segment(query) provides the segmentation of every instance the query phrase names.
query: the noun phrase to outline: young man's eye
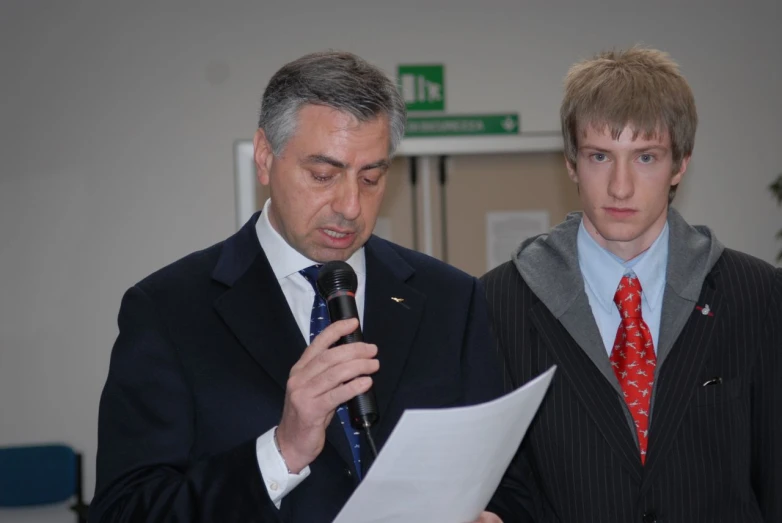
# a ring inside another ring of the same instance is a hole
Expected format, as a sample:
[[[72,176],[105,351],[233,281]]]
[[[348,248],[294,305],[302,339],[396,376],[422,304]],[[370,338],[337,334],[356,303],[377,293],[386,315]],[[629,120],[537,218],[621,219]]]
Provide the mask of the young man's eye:
[[[597,161],[598,162],[603,162],[607,160],[607,158],[606,154],[602,153],[595,153],[591,155],[593,160]]]
[[[639,158],[640,162],[646,164],[650,163],[654,161],[654,156],[650,154],[642,154]]]

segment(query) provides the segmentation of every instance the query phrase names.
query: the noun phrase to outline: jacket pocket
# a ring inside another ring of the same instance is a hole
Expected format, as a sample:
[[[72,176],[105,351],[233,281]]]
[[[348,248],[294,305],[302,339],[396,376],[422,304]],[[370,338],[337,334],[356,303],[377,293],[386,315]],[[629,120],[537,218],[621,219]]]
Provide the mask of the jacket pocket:
[[[718,383],[711,384],[704,386],[700,384],[694,393],[692,403],[696,406],[701,406],[722,403],[739,399],[741,395],[741,378],[731,378]]]

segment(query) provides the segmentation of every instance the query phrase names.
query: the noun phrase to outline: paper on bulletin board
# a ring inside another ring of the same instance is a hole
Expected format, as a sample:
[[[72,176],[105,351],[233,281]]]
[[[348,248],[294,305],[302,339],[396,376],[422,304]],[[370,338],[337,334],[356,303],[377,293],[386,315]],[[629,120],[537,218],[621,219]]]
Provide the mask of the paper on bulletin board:
[[[393,241],[392,226],[391,219],[387,217],[378,217],[373,231],[373,234],[379,237],[388,241]]]
[[[510,260],[513,253],[524,240],[549,231],[550,223],[550,217],[548,211],[495,211],[486,213],[486,242],[487,270],[490,270],[505,262]]]

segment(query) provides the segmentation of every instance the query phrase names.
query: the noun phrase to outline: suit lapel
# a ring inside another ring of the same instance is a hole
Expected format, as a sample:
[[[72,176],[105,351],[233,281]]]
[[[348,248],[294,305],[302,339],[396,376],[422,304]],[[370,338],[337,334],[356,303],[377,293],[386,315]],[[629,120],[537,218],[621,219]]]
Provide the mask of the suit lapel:
[[[663,300],[660,323],[659,339],[657,349],[657,366],[660,370],[671,351],[676,341],[689,319],[695,304],[693,300],[685,298],[677,294],[670,286],[666,285]]]
[[[604,344],[593,315],[586,293],[582,290],[578,295],[570,308],[561,315],[559,320],[578,345],[585,353],[597,369],[618,394],[622,393],[621,387],[612,369]]]
[[[658,370],[662,367],[689,318],[696,301],[700,297],[704,281],[712,263],[721,255],[723,247],[719,242],[686,223],[676,210],[671,208],[668,216],[669,232],[669,254],[666,272],[666,287],[663,299],[659,339],[657,346]]]
[[[280,399],[283,399],[290,371],[306,348],[306,344],[269,263],[258,242],[254,227],[258,213],[238,233],[227,241],[212,277],[231,287],[217,299],[214,305],[217,312],[242,345],[280,388]],[[352,454],[339,418],[335,414],[326,430],[327,441],[333,446],[344,461],[353,468]],[[282,413],[282,403],[280,403],[280,416]]]
[[[241,343],[256,361],[284,391],[290,371],[306,347],[305,342],[290,310],[280,287],[263,252],[260,250],[255,260],[249,268],[215,303],[216,310]]]
[[[565,376],[581,403],[622,463],[636,480],[640,481],[642,471],[638,448],[627,424],[621,397],[604,374],[595,363],[588,351],[582,348],[586,346],[576,342],[560,322],[556,319],[542,302],[538,302],[531,309],[531,318],[541,337],[545,342],[557,363],[559,373]],[[591,347],[603,347],[592,340]]]
[[[525,256],[515,255],[514,261],[525,282],[556,320],[559,320],[579,347],[588,357],[591,363],[615,390],[617,394],[621,394],[621,388],[613,372],[585,290],[585,284],[579,264],[577,248],[581,215],[577,213],[568,216],[567,220],[558,226],[542,240],[521,247],[519,251],[524,250]]]
[[[424,310],[425,296],[404,282],[414,273],[414,269],[391,248],[387,242],[373,236],[365,247],[367,274],[363,333],[366,342],[378,344],[379,371],[373,376],[373,387],[376,397],[379,414],[379,422],[372,430],[373,434],[386,433],[388,420],[383,417],[393,396],[409,354]],[[371,463],[372,457],[366,445],[362,445],[362,461],[365,471]]]
[[[710,271],[724,249],[721,243],[711,236],[709,231],[690,226],[672,207],[668,215],[668,223],[670,228],[669,253],[657,356],[658,361],[653,392],[648,451],[646,466],[647,480],[654,475],[670,446],[695,387],[695,379],[702,366],[719,317],[720,297],[716,287],[718,271]],[[708,304],[713,316],[703,315],[695,307],[696,302],[703,306]]]
[[[655,395],[650,430],[646,470],[645,487],[651,484],[674,439],[697,384],[697,377],[703,366],[720,318],[721,306],[720,294],[715,290],[713,275],[710,275],[704,283],[699,302],[701,306],[708,304],[711,315],[703,313],[696,308],[690,307],[691,313],[685,317],[686,325],[669,352],[664,365],[660,365],[656,374],[654,389]]]
[[[559,320],[567,330],[570,335],[589,358],[597,369],[614,389],[623,412],[627,428],[633,440],[637,447],[637,451],[640,456],[640,447],[638,443],[634,422],[631,414],[623,399],[623,392],[611,365],[603,340],[596,324],[588,298],[582,289],[577,295],[571,307],[563,313]]]

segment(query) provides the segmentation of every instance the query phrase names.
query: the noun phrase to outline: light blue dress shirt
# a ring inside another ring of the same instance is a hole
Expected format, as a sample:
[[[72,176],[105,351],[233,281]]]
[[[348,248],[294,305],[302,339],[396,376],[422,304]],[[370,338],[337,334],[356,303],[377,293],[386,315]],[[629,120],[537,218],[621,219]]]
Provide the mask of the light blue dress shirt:
[[[627,262],[600,246],[586,230],[582,220],[577,237],[577,249],[580,269],[585,283],[585,290],[596,322],[608,355],[610,356],[621,320],[618,310],[613,300],[617,288],[623,276],[635,274],[639,279],[643,290],[642,299],[642,315],[652,335],[655,353],[658,345],[662,304],[665,285],[669,245],[669,228],[667,222],[658,237],[647,251]]]

